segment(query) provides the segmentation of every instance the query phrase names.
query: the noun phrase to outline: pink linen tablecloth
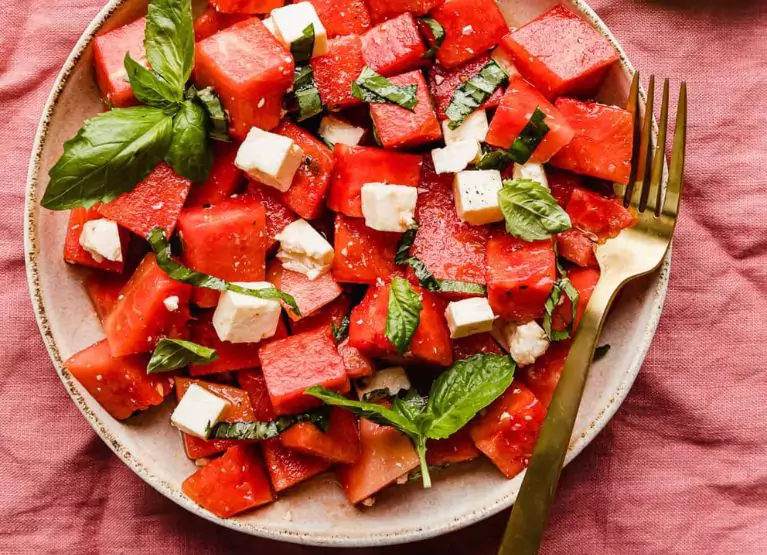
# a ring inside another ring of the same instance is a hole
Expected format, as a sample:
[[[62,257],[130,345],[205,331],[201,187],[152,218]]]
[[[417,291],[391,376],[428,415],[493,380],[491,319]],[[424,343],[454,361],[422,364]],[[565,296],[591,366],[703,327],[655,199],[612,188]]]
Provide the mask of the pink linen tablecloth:
[[[691,99],[686,199],[675,245],[670,291],[658,333],[636,385],[613,421],[566,471],[542,553],[551,554],[626,555],[708,553],[754,555],[767,553],[767,262],[767,102],[767,5],[761,0],[593,0],[593,4],[643,72],[688,80]],[[0,178],[0,528],[0,553],[159,553],[213,553],[322,554],[330,551],[257,540],[217,527],[178,508],[132,474],[96,436],[70,400],[54,372],[33,319],[25,278],[22,243],[22,210],[28,158],[40,113],[55,75],[83,29],[101,7],[102,0],[6,0],[0,16],[0,129],[3,163]],[[436,553],[495,554],[508,512],[450,536],[407,546],[353,551],[349,553]]]

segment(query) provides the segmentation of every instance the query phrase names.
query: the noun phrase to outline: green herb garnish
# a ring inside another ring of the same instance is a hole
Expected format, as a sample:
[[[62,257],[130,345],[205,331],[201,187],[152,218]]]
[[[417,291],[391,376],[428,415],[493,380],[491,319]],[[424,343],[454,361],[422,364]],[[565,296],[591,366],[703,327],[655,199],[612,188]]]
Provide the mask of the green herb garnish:
[[[493,60],[489,60],[480,70],[478,74],[470,78],[463,83],[453,92],[450,103],[444,112],[450,121],[449,128],[454,130],[461,125],[465,118],[487,101],[497,88],[508,82],[508,76],[501,66]]]
[[[324,108],[320,95],[315,83],[312,70],[308,64],[303,66],[296,66],[294,76],[294,87],[292,92],[286,96],[286,106],[288,111],[292,113],[297,121],[302,121],[318,114],[322,112]]]
[[[502,189],[498,192],[500,208],[505,220],[507,232],[526,241],[531,241],[548,239],[554,234],[562,232],[571,228],[570,218],[553,197],[548,189],[538,182],[528,179],[516,179],[512,180],[504,180]]]
[[[301,422],[309,422],[317,426],[321,431],[326,432],[329,427],[329,407],[325,406],[303,414],[281,416],[273,421],[239,422],[222,422],[213,427],[209,439],[261,440],[265,440],[276,437],[289,428]]]
[[[560,341],[572,337],[572,334],[574,326],[578,307],[579,293],[568,278],[564,277],[555,281],[555,282],[549,297],[546,301],[544,306],[545,310],[543,328],[550,340],[555,341]],[[560,302],[563,293],[568,297],[571,303],[571,318],[566,330],[558,331],[553,329],[552,321],[554,313]]]
[[[219,358],[215,350],[190,341],[176,339],[162,338],[157,344],[151,356],[147,369],[148,374],[167,372],[172,371],[193,364],[204,364],[212,362]]]
[[[303,30],[301,36],[290,45],[290,51],[294,58],[296,64],[301,64],[307,62],[311,57],[313,52],[315,39],[315,31],[313,23],[309,23]]]
[[[366,66],[363,69],[359,76],[352,84],[352,96],[369,103],[388,103],[397,105],[411,111],[413,111],[418,102],[416,94],[418,85],[414,84],[405,86],[399,86],[394,84],[388,79],[380,75]]]
[[[345,315],[338,326],[335,322],[331,322],[331,331],[334,338],[337,344],[341,342],[348,336],[350,324],[350,319],[349,315]]]
[[[427,16],[416,18],[425,25],[432,37],[426,37],[427,41],[432,43],[431,47],[423,55],[424,58],[430,58],[434,57],[437,51],[442,45],[446,37],[446,33],[444,27],[434,18]]]
[[[229,124],[228,118],[219,97],[212,87],[199,90],[190,87],[196,97],[206,109],[211,124],[210,133],[211,139],[223,142],[231,142],[228,132]]]
[[[512,159],[519,164],[523,164],[527,162],[533,153],[549,131],[549,127],[545,122],[546,116],[544,112],[537,106],[530,119],[510,147],[509,152]]]
[[[410,282],[403,278],[395,277],[390,283],[385,335],[397,349],[400,354],[404,354],[408,349],[419,323],[422,304],[419,295],[412,288]]]

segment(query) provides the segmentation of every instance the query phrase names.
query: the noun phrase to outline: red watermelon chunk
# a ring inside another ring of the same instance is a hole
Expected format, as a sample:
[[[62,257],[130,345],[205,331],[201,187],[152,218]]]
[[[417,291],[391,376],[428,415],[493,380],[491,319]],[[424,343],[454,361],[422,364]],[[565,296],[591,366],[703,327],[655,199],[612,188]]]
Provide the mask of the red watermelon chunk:
[[[101,215],[116,222],[145,239],[156,226],[162,228],[167,238],[171,236],[191,187],[191,181],[178,175],[168,164],[161,163],[142,181],[136,185],[134,189],[105,204],[100,205],[98,209]]]
[[[567,276],[579,294],[578,302],[576,309],[575,322],[573,326],[573,334],[577,329],[579,324],[588,303],[600,277],[600,273],[599,269],[589,268],[578,268],[569,271]],[[552,317],[552,328],[557,331],[563,331],[567,329],[572,320],[572,303],[567,295],[563,295],[561,304],[556,307]]]
[[[566,207],[574,190],[582,188],[582,180],[581,176],[570,172],[547,167],[546,172],[548,182],[551,193],[558,203],[562,208]]]
[[[408,73],[395,76],[389,79],[394,85],[403,86],[415,84],[417,88],[416,95],[418,102],[412,112],[397,105],[387,103],[370,105],[370,113],[382,145],[386,148],[402,148],[418,146],[440,140],[442,136],[441,127],[437,119],[423,74],[419,69]]]
[[[244,197],[258,200],[264,207],[266,215],[266,228],[265,230],[267,251],[271,251],[277,244],[276,235],[280,233],[287,225],[298,219],[294,212],[289,208],[284,199],[282,193],[271,187],[255,182],[251,181],[248,185],[247,193]]]
[[[299,320],[290,322],[291,331],[295,334],[322,327],[325,328],[331,328],[334,323],[336,327],[341,325],[343,318],[348,315],[351,307],[351,302],[348,296],[342,294],[333,301],[317,311],[313,314]]]
[[[159,339],[163,337],[177,338],[186,336],[188,330],[186,326],[189,315],[188,303],[191,293],[191,286],[171,279],[157,264],[154,254],[149,253],[144,259],[131,277],[104,323],[104,329],[113,355],[118,356],[151,351]],[[179,297],[179,309],[172,311],[162,303],[165,299],[172,296]]]
[[[499,231],[490,238],[487,249],[487,275],[488,299],[495,314],[507,320],[524,323],[544,316],[544,303],[549,296],[556,277],[556,267],[552,241],[548,240],[529,242],[513,237],[504,231]]]
[[[507,150],[513,143],[530,120],[537,107],[546,115],[545,122],[550,129],[532,155],[532,161],[544,163],[572,140],[574,132],[564,115],[541,94],[521,77],[514,77],[510,81],[505,93],[491,122],[486,138],[487,143]]]
[[[121,292],[128,280],[128,276],[97,273],[93,273],[86,278],[84,283],[87,293],[102,324],[118,299]]]
[[[285,0],[209,0],[211,5],[219,12],[227,14],[269,14],[273,9],[284,6]]]
[[[504,354],[501,348],[498,344],[492,337],[490,333],[480,333],[457,339],[453,339],[453,356],[454,360],[461,360],[477,354]]]
[[[378,23],[392,18],[404,13],[409,12],[415,15],[424,15],[435,7],[441,4],[445,0],[366,0],[374,23]]]
[[[312,69],[315,82],[323,103],[332,111],[359,104],[360,100],[352,96],[351,85],[359,76],[365,65],[362,50],[362,43],[359,35],[349,35],[334,38],[328,41],[328,50],[325,55],[311,58],[310,64]]]
[[[97,82],[103,99],[109,104],[116,107],[127,107],[137,103],[132,91],[124,64],[125,54],[129,53],[134,60],[146,66],[147,64],[144,46],[144,38],[146,19],[142,18],[131,23],[95,37],[93,45],[93,60]]]
[[[370,14],[364,0],[308,0],[314,7],[320,20],[325,28],[329,38],[345,35],[363,35],[371,26]]]
[[[554,166],[582,174],[623,184],[627,184],[630,177],[633,142],[633,116],[627,111],[617,107],[594,103],[586,103],[568,98],[558,98],[555,105],[574,132],[572,140],[557,153],[551,161]]]
[[[186,201],[186,207],[201,207],[207,205],[213,205],[229,199],[233,194],[237,192],[244,180],[243,173],[234,164],[239,145],[237,142],[225,143],[214,141],[212,147],[214,154],[214,161],[210,172],[205,182],[192,185]]]
[[[381,232],[367,227],[362,219],[349,218],[337,213],[335,224],[334,255],[332,271],[333,276],[338,282],[370,284],[375,282],[379,279],[388,279],[397,269],[394,260],[399,239],[399,234]]]
[[[263,422],[274,420],[276,417],[268,392],[265,379],[262,371],[255,369],[248,369],[237,372],[237,381],[241,388],[247,392],[254,414],[255,420]]]
[[[512,478],[526,467],[532,454],[546,411],[543,405],[521,381],[515,380],[506,392],[488,407],[482,416],[478,417],[471,426],[470,433],[476,447],[486,455],[507,478]]]
[[[361,189],[364,184],[374,182],[413,186],[418,186],[421,174],[422,158],[416,155],[386,151],[380,148],[344,145],[339,143],[334,148],[335,165],[331,181],[327,204],[330,209],[354,218],[362,218],[361,197]]]
[[[609,198],[585,189],[575,189],[572,194],[566,208],[574,227],[596,236],[600,240],[605,240],[614,237],[619,234],[621,230],[634,224],[635,220],[634,216],[616,199]]]
[[[477,75],[482,68],[490,61],[491,57],[489,53],[485,53],[472,60],[450,69],[436,63],[428,70],[428,82],[430,91],[436,105],[437,114],[440,120],[448,119],[445,112],[449,105],[453,94],[457,88],[469,79]],[[481,105],[479,109],[487,109],[497,107],[503,94],[502,88],[498,88],[485,103]]]
[[[582,267],[593,267],[598,265],[595,253],[595,243],[583,232],[577,229],[571,229],[556,236],[557,253],[561,257]]]
[[[330,303],[342,294],[342,289],[330,273],[325,274],[312,281],[304,274],[284,269],[279,260],[273,259],[268,266],[267,279],[278,289],[293,296],[300,310],[300,316],[295,314],[289,307],[285,307],[289,317],[294,321],[311,315]]]
[[[120,357],[113,356],[107,341],[103,340],[77,353],[65,361],[64,366],[111,416],[119,420],[124,420],[136,412],[160,404],[172,390],[172,379],[163,375],[147,375],[148,356],[136,355]]]
[[[515,65],[521,74],[551,100],[561,95],[590,95],[596,92],[608,69],[620,56],[608,40],[577,15],[560,4],[532,21],[505,36],[501,44],[511,55]]]
[[[276,492],[280,492],[320,474],[332,466],[331,462],[321,458],[299,452],[283,445],[279,438],[272,438],[261,443],[264,457],[273,488]]]
[[[422,66],[425,62],[424,55],[426,50],[414,17],[409,13],[405,13],[397,17],[375,26],[362,36],[363,57],[367,66],[384,76],[390,76],[416,69]]]
[[[345,370],[350,379],[354,379],[371,375],[375,372],[375,367],[373,361],[368,357],[363,354],[356,348],[351,346],[347,337],[338,344],[338,351],[343,360]]]
[[[324,208],[324,201],[334,165],[333,155],[326,145],[318,140],[309,132],[286,119],[274,132],[292,139],[302,150],[306,159],[296,172],[290,189],[283,194],[284,201],[296,214],[306,219],[315,219],[322,215]]]
[[[508,31],[508,27],[502,14],[495,0],[448,0],[432,11],[430,15],[436,19],[445,29],[446,37],[444,42],[437,51],[436,58],[441,65],[447,68],[452,68],[476,57],[495,46]]]
[[[428,465],[441,466],[474,460],[481,454],[475,445],[470,436],[468,427],[464,427],[448,438],[439,440],[428,440],[426,457]]]
[[[552,343],[544,355],[538,358],[533,365],[527,366],[521,369],[522,373],[521,378],[538,399],[544,407],[548,407],[564,367],[571,345],[571,340]]]
[[[270,131],[280,122],[283,94],[292,86],[294,78],[294,60],[259,19],[251,18],[221,31],[197,43],[195,58],[195,82],[199,87],[214,86],[230,118],[230,133],[240,140],[244,139],[250,129],[255,126]]]
[[[319,328],[265,344],[261,348],[259,354],[270,397],[274,407],[276,414],[288,414],[305,411],[322,403],[316,398],[304,395],[305,390],[313,386],[320,386],[345,394],[350,388],[349,381],[344,369],[343,362],[338,352],[330,330],[325,328]]]
[[[124,261],[127,255],[126,250],[130,237],[128,232],[122,228],[118,228],[122,247],[123,261],[119,262],[103,259],[97,262],[92,255],[81,246],[79,240],[86,222],[103,218],[96,207],[91,208],[75,208],[70,211],[64,247],[64,259],[67,263],[90,267],[110,272],[121,273],[124,269]]]
[[[354,463],[360,458],[360,443],[356,417],[346,409],[336,408],[331,409],[327,431],[323,432],[315,424],[308,422],[301,422],[291,427],[278,437],[284,446],[303,454],[312,455],[336,463]]]
[[[194,501],[218,517],[226,518],[242,512],[271,502],[274,498],[262,463],[254,446],[238,446],[229,448],[224,455],[212,461],[198,470],[183,482],[182,491]]]
[[[194,25],[195,41],[201,41],[217,32],[243,20],[248,18],[248,15],[238,14],[229,14],[221,13],[212,6],[208,6],[203,14],[195,20]]]

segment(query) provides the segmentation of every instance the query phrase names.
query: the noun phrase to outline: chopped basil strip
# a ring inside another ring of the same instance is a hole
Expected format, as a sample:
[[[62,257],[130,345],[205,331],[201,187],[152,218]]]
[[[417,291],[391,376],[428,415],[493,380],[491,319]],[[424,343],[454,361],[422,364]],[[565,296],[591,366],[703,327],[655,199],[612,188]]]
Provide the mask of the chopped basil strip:
[[[510,165],[514,162],[510,152],[502,149],[490,149],[483,145],[483,152],[479,161],[475,166],[476,169],[481,170],[489,170],[494,169],[502,172]]]
[[[263,299],[280,300],[289,306],[296,314],[301,315],[295,300],[292,296],[273,287],[258,289],[249,289],[207,274],[193,270],[173,260],[169,241],[165,237],[162,228],[157,227],[152,230],[147,239],[156,256],[158,265],[171,279],[196,286],[215,290],[223,292],[228,291],[244,294]]]
[[[352,96],[369,103],[388,103],[397,105],[408,110],[413,111],[418,102],[416,94],[417,90],[417,85],[398,86],[394,84],[388,79],[380,75],[366,66],[363,69],[359,76],[352,84]]]
[[[333,321],[331,324],[331,330],[334,337],[336,343],[342,342],[348,335],[350,323],[349,315],[345,315],[338,326]]]
[[[417,231],[419,227],[417,222],[414,222],[403,234],[401,237],[397,247],[394,262],[398,265],[406,264],[409,257],[409,252],[414,243]]]
[[[277,436],[292,426],[301,422],[311,422],[325,433],[329,427],[329,407],[321,407],[313,411],[306,413],[279,417],[273,421],[264,422],[260,421],[252,422],[223,422],[218,424],[211,430],[210,439],[260,440],[270,439]]]
[[[288,111],[292,113],[297,121],[302,121],[318,114],[322,112],[324,108],[320,95],[315,83],[312,70],[308,64],[303,66],[296,66],[294,76],[294,87],[292,92],[286,96],[286,107]]]
[[[453,293],[472,294],[482,296],[487,296],[487,287],[482,284],[450,280],[438,280],[439,284],[439,291],[443,293]]]
[[[558,251],[557,241],[552,242],[555,258],[555,262],[558,275],[563,277],[567,277],[567,270],[562,264],[559,256]]]
[[[527,162],[550,129],[545,122],[546,114],[537,107],[530,119],[510,147],[509,152],[513,160],[518,163],[523,164]]]
[[[397,349],[400,354],[404,354],[408,349],[419,322],[422,305],[419,295],[412,288],[409,282],[403,278],[395,277],[390,283],[388,305],[385,330],[385,335]]]
[[[200,90],[195,90],[195,96],[203,105],[209,117],[211,124],[209,135],[211,139],[223,142],[230,142],[231,140],[228,134],[229,122],[219,97],[212,87],[208,87]]]
[[[558,341],[570,338],[572,334],[576,316],[579,297],[578,291],[572,284],[568,278],[564,277],[559,279],[555,282],[549,297],[546,301],[544,306],[545,310],[543,328],[550,340],[554,341]],[[553,329],[552,321],[554,312],[559,305],[563,293],[567,295],[571,303],[571,318],[566,330],[558,331]]]
[[[315,31],[313,23],[309,23],[303,30],[301,36],[291,44],[290,49],[296,64],[306,63],[310,58],[313,52],[315,39]]]
[[[162,338],[157,344],[151,356],[147,369],[148,374],[167,372],[172,371],[193,364],[204,364],[212,362],[219,358],[215,350],[190,341],[175,339]]]
[[[442,45],[446,37],[446,33],[444,27],[434,18],[427,16],[423,16],[418,18],[417,19],[428,29],[430,36],[426,36],[427,42],[432,46],[424,53],[424,58],[433,58],[437,51]]]
[[[503,187],[498,194],[500,208],[505,220],[507,232],[526,241],[531,241],[548,239],[554,234],[562,232],[571,228],[571,221],[564,209],[560,206],[547,188],[535,181],[528,179],[504,180]]]
[[[606,344],[596,347],[593,358],[593,361],[598,361],[605,357],[611,348],[611,344]]]
[[[491,59],[481,69],[478,74],[468,79],[454,91],[445,113],[450,121],[449,125],[450,129],[455,129],[460,126],[464,119],[483,104],[495,91],[499,87],[508,82],[508,76],[501,66]]]

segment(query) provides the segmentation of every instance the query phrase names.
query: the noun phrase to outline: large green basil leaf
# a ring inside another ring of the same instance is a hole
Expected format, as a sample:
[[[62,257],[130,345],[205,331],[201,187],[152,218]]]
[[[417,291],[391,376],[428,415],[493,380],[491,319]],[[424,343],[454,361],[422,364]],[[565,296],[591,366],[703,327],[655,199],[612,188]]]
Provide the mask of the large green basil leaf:
[[[178,174],[197,183],[204,181],[207,177],[213,162],[213,153],[208,148],[207,139],[208,117],[204,108],[199,104],[191,100],[186,100],[174,117],[172,139],[166,156],[166,160]]]
[[[176,90],[157,74],[137,62],[131,58],[130,53],[126,53],[124,60],[124,64],[133,93],[138,100],[144,104],[161,108],[169,108],[182,101],[182,94]]]
[[[148,7],[147,19],[145,35],[145,47],[147,59],[152,70],[156,72],[181,96],[190,77],[194,62],[194,35],[191,0],[151,0]]]
[[[176,339],[162,338],[157,344],[151,356],[147,369],[148,374],[167,372],[182,368],[191,364],[204,364],[212,362],[219,358],[215,350],[190,341]]]
[[[571,222],[569,216],[560,206],[547,188],[535,181],[527,179],[515,179],[503,181],[503,187],[499,193],[499,202],[506,224],[506,229],[509,233],[526,241],[531,241],[548,239],[554,234],[562,232],[571,228]]]

